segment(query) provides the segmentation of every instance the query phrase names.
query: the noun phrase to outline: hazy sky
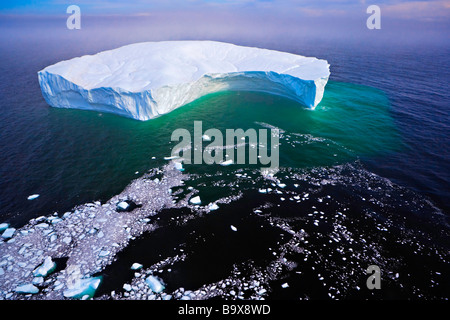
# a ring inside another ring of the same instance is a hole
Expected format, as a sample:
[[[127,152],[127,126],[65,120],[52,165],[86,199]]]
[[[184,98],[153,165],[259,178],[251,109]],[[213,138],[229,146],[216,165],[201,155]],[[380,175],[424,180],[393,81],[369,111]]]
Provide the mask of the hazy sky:
[[[178,11],[182,10],[189,11],[203,10],[207,11],[222,10],[252,10],[260,12],[269,11],[275,13],[287,12],[315,17],[326,15],[349,15],[362,10],[371,4],[376,4],[381,7],[384,15],[394,18],[429,20],[444,20],[450,18],[450,0],[421,0],[417,1],[405,0],[152,0],[148,1],[140,0],[107,0],[103,1],[95,0],[73,0],[69,1],[59,0],[45,0],[41,1],[27,0],[15,0],[13,1],[1,1],[0,8],[2,14],[38,14],[43,15],[64,14],[68,5],[74,4],[80,6],[85,14],[102,14],[106,15],[115,14],[147,14],[157,11]]]
[[[152,0],[148,1],[140,0],[103,0],[46,0],[40,1],[26,0],[0,1],[0,28],[6,30],[11,42],[15,37],[14,32],[27,27],[35,33],[47,28],[49,36],[55,31],[66,32],[65,21],[69,15],[65,12],[69,5],[77,5],[81,8],[82,20],[82,29],[76,36],[92,37],[94,30],[98,38],[107,37],[117,38],[121,37],[129,42],[143,40],[202,39],[222,40],[227,39],[240,39],[269,42],[276,39],[291,39],[295,41],[304,37],[334,39],[367,39],[395,43],[404,41],[418,43],[427,42],[450,43],[450,0],[421,0],[417,1],[403,0]],[[381,9],[382,30],[369,31],[366,26],[367,15],[366,8],[372,4],[377,4]],[[75,37],[73,32],[70,37]]]

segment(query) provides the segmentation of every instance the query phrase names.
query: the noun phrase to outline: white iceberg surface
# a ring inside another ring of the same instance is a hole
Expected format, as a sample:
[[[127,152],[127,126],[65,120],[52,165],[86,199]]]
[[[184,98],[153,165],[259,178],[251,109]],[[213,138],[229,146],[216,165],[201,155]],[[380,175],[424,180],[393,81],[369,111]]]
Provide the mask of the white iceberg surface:
[[[289,53],[212,41],[165,41],[137,43],[115,49],[56,63],[37,72],[43,96],[50,106],[62,108],[73,108],[113,113],[139,120],[148,120],[170,112],[207,94],[223,91],[254,91],[265,92],[290,98],[310,108],[315,108],[321,100],[330,74],[328,62],[312,57],[306,57]]]
[[[29,196],[28,195],[27,200],[33,200],[39,197],[41,195],[37,194],[34,194]]]

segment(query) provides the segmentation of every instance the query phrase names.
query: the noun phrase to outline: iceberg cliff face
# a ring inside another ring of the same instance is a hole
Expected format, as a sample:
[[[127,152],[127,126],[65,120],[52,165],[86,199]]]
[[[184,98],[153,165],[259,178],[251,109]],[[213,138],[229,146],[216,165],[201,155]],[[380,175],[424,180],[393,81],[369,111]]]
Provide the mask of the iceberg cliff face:
[[[134,44],[89,56],[85,56],[57,63],[38,72],[39,81],[43,95],[48,104],[54,107],[83,109],[114,113],[139,120],[147,120],[160,116],[210,93],[233,90],[266,92],[287,97],[311,108],[315,108],[322,98],[330,74],[328,61],[276,51],[247,47],[212,41],[169,41],[165,42],[151,42]]]

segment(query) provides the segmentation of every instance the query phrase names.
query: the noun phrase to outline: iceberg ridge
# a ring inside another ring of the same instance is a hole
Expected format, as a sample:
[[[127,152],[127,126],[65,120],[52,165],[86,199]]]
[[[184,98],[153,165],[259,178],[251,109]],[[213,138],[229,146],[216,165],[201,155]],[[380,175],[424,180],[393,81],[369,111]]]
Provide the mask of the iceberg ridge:
[[[207,94],[222,91],[259,91],[283,96],[299,102],[308,108],[315,108],[322,98],[329,75],[329,66],[326,61],[272,50],[237,46],[225,43],[209,41],[165,41],[133,44],[116,49],[57,63],[38,72],[39,81],[44,98],[50,106],[64,108],[73,108],[113,113],[139,120],[148,120],[170,112]]]

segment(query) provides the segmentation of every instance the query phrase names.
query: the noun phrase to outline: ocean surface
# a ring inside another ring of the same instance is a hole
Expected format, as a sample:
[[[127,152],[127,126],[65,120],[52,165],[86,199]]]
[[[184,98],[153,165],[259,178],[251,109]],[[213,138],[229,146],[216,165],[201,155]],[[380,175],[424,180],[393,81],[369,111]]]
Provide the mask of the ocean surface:
[[[125,39],[100,42],[79,40],[73,44],[42,35],[37,39],[24,37],[0,42],[0,222],[6,222],[17,229],[29,226],[30,219],[74,211],[76,206],[97,201],[103,204],[120,193],[135,179],[162,179],[172,149],[171,134],[177,128],[193,129],[194,121],[203,121],[203,129],[280,129],[280,169],[275,180],[265,179],[260,172],[260,165],[184,165],[184,185],[171,188],[176,207],[167,206],[153,212],[147,223],[153,226],[130,238],[110,260],[84,276],[103,276],[94,298],[149,298],[144,291],[122,289],[125,283],[139,284],[141,274],[154,274],[165,286],[165,298],[246,299],[413,298],[448,299],[450,184],[450,92],[447,87],[450,79],[449,45],[374,45],[340,41],[253,43],[249,40],[217,39],[243,45],[259,46],[328,60],[332,73],[322,101],[314,112],[282,97],[252,92],[224,92],[209,95],[154,120],[142,122],[104,113],[50,108],[42,97],[37,78],[37,71],[59,61],[127,44]],[[381,268],[382,290],[368,290],[366,269],[371,264]],[[180,202],[188,193],[202,197],[201,208]],[[2,298],[24,298],[17,294],[6,296],[13,289],[13,282],[2,285]],[[49,277],[37,298],[50,294],[55,278]],[[9,253],[11,243],[0,244],[0,263]],[[55,251],[54,258],[70,259],[70,250]],[[139,277],[129,267],[136,262],[144,265]],[[217,202],[219,210],[203,212],[202,207]],[[31,194],[40,194],[36,200],[26,200]]]

